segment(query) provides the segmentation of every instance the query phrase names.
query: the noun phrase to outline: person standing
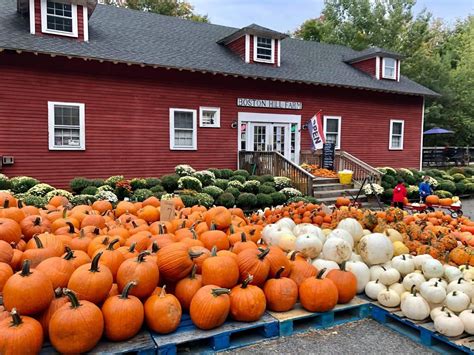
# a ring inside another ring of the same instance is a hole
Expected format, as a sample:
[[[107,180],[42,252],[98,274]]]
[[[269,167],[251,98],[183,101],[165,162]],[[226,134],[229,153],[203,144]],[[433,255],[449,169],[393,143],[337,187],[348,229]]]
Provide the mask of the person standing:
[[[393,191],[393,199],[392,199],[394,207],[398,208],[403,209],[404,205],[404,199],[405,199],[407,195],[407,191],[402,180],[398,180],[398,182]]]
[[[426,203],[426,197],[432,194],[432,189],[429,183],[429,176],[425,176],[424,175],[423,180],[419,185],[419,190],[420,202]]]

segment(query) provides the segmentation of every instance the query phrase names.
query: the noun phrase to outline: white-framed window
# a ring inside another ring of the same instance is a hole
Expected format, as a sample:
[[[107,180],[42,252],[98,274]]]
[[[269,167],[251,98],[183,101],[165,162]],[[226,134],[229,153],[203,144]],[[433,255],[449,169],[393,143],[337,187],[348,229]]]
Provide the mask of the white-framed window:
[[[49,141],[49,150],[85,150],[85,105],[82,103],[48,102],[48,119]]]
[[[403,150],[404,136],[404,120],[390,120],[390,126],[389,145],[389,149],[392,150]]]
[[[254,36],[254,61],[258,62],[271,63],[275,63],[275,40],[271,38],[262,37]]]
[[[73,37],[78,37],[77,5],[73,4],[66,4],[52,0],[41,0],[41,8],[42,30],[43,33],[47,33]]]
[[[341,117],[337,116],[324,116],[323,129],[325,138],[327,143],[335,143],[335,149],[340,149],[341,135]]]
[[[188,109],[170,108],[170,150],[197,150],[197,111],[195,110]]]
[[[391,79],[395,80],[396,78],[396,60],[392,58],[383,58],[382,63],[382,77],[386,79]]]
[[[213,128],[219,128],[220,126],[220,108],[214,107],[200,107],[200,127]]]

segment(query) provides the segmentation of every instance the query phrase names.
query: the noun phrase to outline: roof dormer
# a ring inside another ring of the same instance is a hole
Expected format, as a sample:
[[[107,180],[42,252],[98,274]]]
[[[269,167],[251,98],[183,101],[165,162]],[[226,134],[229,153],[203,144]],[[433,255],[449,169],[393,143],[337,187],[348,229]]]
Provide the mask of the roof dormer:
[[[18,11],[26,15],[26,8],[30,23],[30,33],[35,35],[44,36],[55,36],[66,37],[87,42],[89,39],[89,29],[88,21],[97,4],[97,0],[18,0]]]
[[[281,64],[281,40],[289,36],[285,34],[265,28],[255,24],[253,24],[236,31],[224,38],[218,41],[217,43],[224,45],[243,59],[247,63],[259,63],[271,65],[279,67]]]
[[[357,52],[354,56],[346,57],[345,62],[379,80],[391,80],[400,81],[400,66],[402,57],[399,53],[392,52],[375,47],[371,47],[363,51]]]

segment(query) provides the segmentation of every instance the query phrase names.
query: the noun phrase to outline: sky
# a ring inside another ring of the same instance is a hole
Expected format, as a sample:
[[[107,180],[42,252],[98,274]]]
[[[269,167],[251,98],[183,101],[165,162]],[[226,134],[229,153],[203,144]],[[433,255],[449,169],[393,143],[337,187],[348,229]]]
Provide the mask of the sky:
[[[306,19],[318,17],[323,7],[323,0],[190,0],[191,4],[195,7],[195,11],[200,14],[208,14],[212,23],[222,25],[239,28],[254,23],[282,32],[295,31]],[[474,0],[418,0],[415,9],[416,14],[426,7],[435,17],[441,17],[449,23],[454,23],[457,18],[463,18],[470,14],[474,14]]]

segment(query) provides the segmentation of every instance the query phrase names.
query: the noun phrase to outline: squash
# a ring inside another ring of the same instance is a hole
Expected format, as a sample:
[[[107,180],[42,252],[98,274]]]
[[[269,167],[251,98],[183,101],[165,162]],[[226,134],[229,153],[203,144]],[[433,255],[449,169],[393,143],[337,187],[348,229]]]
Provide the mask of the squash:
[[[282,272],[284,271],[284,266],[275,274],[275,278],[267,280],[263,289],[266,299],[267,309],[278,312],[283,312],[288,311],[294,307],[298,297],[298,285],[292,278],[281,277]]]
[[[320,228],[312,224],[308,223],[302,223],[297,225],[293,228],[293,232],[296,237],[297,237],[304,234],[309,234],[313,236],[315,236],[319,239],[320,239],[322,245],[326,240],[326,236]]]
[[[248,249],[243,251],[237,255],[237,261],[239,269],[241,281],[245,280],[249,274],[253,276],[252,284],[257,285],[263,285],[267,278],[269,274],[270,270],[270,261],[266,258],[270,251],[270,249],[268,248],[262,251],[259,249]]]
[[[459,314],[459,317],[463,323],[465,332],[471,335],[474,334],[474,310],[470,309],[466,310],[465,310]]]
[[[308,234],[302,234],[297,237],[296,238],[295,246],[295,250],[301,252],[305,256],[312,259],[316,258],[321,252],[323,245],[320,238],[316,235],[307,233]]]
[[[230,313],[233,319],[244,322],[251,322],[259,320],[265,312],[266,306],[266,300],[264,292],[258,287],[250,284],[254,276],[249,275],[245,281],[240,285],[233,287],[230,293]]]
[[[393,253],[393,245],[389,238],[382,234],[378,233],[374,233],[369,235],[362,237],[359,243],[360,254],[363,260],[369,265],[382,264],[392,259]]]
[[[413,260],[413,256],[412,256],[408,254],[404,254],[396,256],[392,259],[392,266],[399,272],[401,276],[404,276],[411,273],[415,271],[415,265]]]
[[[190,309],[190,317],[196,327],[206,330],[212,329],[218,327],[224,323],[230,311],[230,289],[220,288],[214,285],[205,285],[196,293],[191,302]]]
[[[153,295],[148,298],[144,306],[146,323],[150,329],[160,334],[167,334],[176,330],[180,323],[182,314],[182,309],[179,300],[173,295],[165,293],[166,286],[163,286],[159,295]]]
[[[204,261],[202,265],[202,285],[216,285],[222,288],[231,288],[235,286],[239,279],[239,268],[237,262],[233,258],[225,256],[217,256],[217,247],[212,247],[211,256]]]
[[[449,312],[443,312],[434,319],[434,327],[439,333],[449,337],[455,337],[461,335],[464,331],[464,325],[462,320],[457,316]]]
[[[13,249],[10,244],[2,240],[0,240],[0,263],[5,263],[9,264],[11,261],[13,257]]]
[[[338,301],[338,288],[330,278],[321,279],[326,270],[322,269],[315,278],[308,278],[299,286],[299,294],[301,305],[307,310],[311,312],[326,312],[334,308]]]
[[[75,270],[74,266],[70,261],[74,255],[73,251],[69,251],[64,257],[52,257],[44,260],[38,265],[36,269],[42,271],[50,280],[52,284],[53,289],[66,287],[71,276]]]
[[[430,195],[426,197],[426,203],[431,205],[435,205],[439,203],[439,197],[436,195]]]
[[[327,240],[328,240],[332,238],[339,238],[348,242],[351,248],[351,251],[354,247],[354,240],[351,234],[347,231],[343,229],[335,229],[328,235]]]
[[[395,291],[388,288],[385,289],[380,291],[377,296],[377,300],[382,306],[387,307],[393,308],[399,306],[401,301],[400,299],[400,295]]]
[[[36,354],[40,352],[43,341],[43,333],[41,325],[36,319],[25,316],[20,316],[17,310],[13,308],[10,314],[12,318],[6,318],[0,321],[0,353],[5,355],[24,354]]]
[[[325,259],[333,261],[339,264],[350,259],[352,252],[352,248],[350,244],[346,240],[339,238],[334,237],[332,238],[328,238],[323,247],[322,251]]]
[[[439,261],[435,259],[427,259],[422,265],[422,270],[425,277],[429,279],[432,278],[437,278],[442,277],[444,273],[444,269],[443,266],[440,261]]]
[[[344,304],[350,302],[355,296],[357,292],[357,280],[355,276],[352,272],[346,271],[346,264],[344,261],[341,266],[341,270],[332,270],[327,274],[326,278],[332,280],[336,286],[338,290],[338,304]]]
[[[422,296],[418,295],[415,289],[415,285],[413,285],[410,293],[406,297],[402,297],[401,304],[401,310],[404,315],[408,318],[414,320],[423,320],[427,318],[430,314],[430,308],[427,302]]]
[[[341,229],[346,231],[350,233],[355,243],[359,242],[359,241],[362,237],[364,235],[362,226],[356,219],[352,218],[346,218],[342,220],[341,220],[337,226],[337,229]]]
[[[436,303],[434,304],[440,303],[444,301],[446,297],[446,290],[436,282],[426,281],[428,282],[423,282],[420,286],[420,294],[430,303]]]
[[[10,265],[6,263],[2,262],[0,262],[0,294],[2,293],[4,286],[8,279],[12,276],[13,276],[14,272]]]
[[[399,281],[401,276],[397,269],[396,269],[392,267],[387,268],[383,267],[382,266],[383,270],[379,275],[379,279],[381,283],[387,286],[389,286]]]
[[[310,263],[305,259],[296,258],[297,252],[292,252],[290,259],[292,267],[291,268],[291,272],[289,278],[293,280],[298,286],[307,278],[316,276],[318,271],[316,267]]]
[[[321,270],[323,269],[327,270],[325,272],[326,274],[330,271],[336,269],[336,270],[340,269],[338,264],[335,261],[322,259],[320,258],[316,258],[312,263],[312,264],[317,270]],[[324,277],[325,275],[325,274],[323,275]]]
[[[375,300],[378,298],[378,294],[382,291],[386,289],[386,286],[379,282],[379,280],[374,280],[376,281],[370,281],[366,284],[365,289],[364,289],[367,296],[372,299]]]
[[[465,293],[461,291],[451,291],[453,292],[449,292],[446,296],[445,302],[446,306],[454,312],[458,313],[463,311],[467,309],[470,303],[470,297]]]
[[[414,285],[416,290],[419,290],[422,283],[426,281],[425,277],[420,273],[418,272],[414,272],[405,276],[402,282],[403,285],[407,291],[411,291]]]

